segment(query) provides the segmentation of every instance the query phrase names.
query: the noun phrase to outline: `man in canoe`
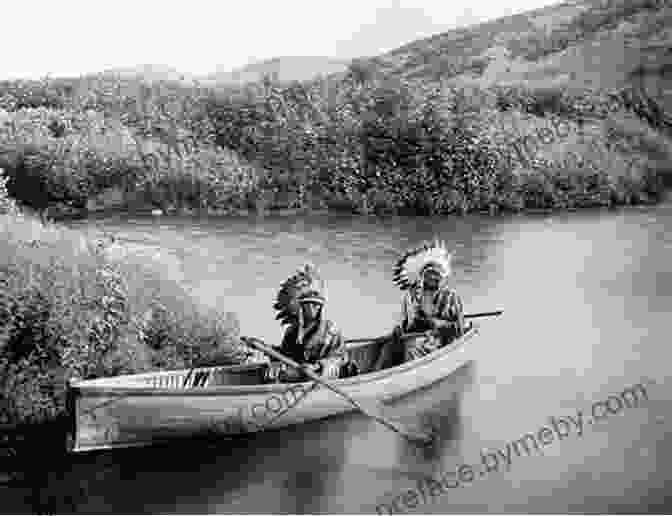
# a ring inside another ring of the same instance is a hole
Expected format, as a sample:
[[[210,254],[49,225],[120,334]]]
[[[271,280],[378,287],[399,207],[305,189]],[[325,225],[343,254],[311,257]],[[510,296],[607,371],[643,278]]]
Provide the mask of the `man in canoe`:
[[[309,368],[314,372],[328,378],[337,378],[348,375],[348,364],[346,347],[342,335],[331,320],[325,316],[325,286],[316,269],[307,264],[304,268],[284,282],[278,294],[274,308],[279,312],[276,318],[283,324],[289,325],[284,335],[279,351],[289,358]],[[301,372],[276,362],[271,362],[267,375],[268,381],[303,381],[308,378]]]
[[[446,345],[462,335],[465,330],[463,307],[461,299],[455,291],[448,286],[447,281],[451,273],[450,261],[451,257],[443,243],[436,241],[408,252],[399,260],[395,269],[394,279],[401,289],[406,291],[403,297],[399,324],[395,327],[391,341],[384,345],[376,369],[380,369],[418,358],[428,354],[442,346]],[[422,336],[402,338],[404,333],[432,332]]]

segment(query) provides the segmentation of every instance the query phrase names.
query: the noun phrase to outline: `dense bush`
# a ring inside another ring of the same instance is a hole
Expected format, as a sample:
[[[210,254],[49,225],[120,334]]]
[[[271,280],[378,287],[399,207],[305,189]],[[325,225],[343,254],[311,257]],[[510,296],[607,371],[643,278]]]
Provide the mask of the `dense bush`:
[[[65,409],[64,391],[67,380],[72,377],[89,378],[148,370],[158,367],[172,368],[207,362],[232,363],[236,361],[237,326],[231,315],[221,316],[201,308],[181,286],[152,268],[150,263],[129,255],[115,258],[105,247],[85,240],[76,233],[50,225],[45,226],[30,217],[0,216],[0,394],[0,422],[38,422],[57,418]]]
[[[413,92],[406,84],[385,79],[373,80],[353,75],[334,95],[335,100],[330,104],[309,88],[270,89],[260,98],[249,100],[220,100],[212,103],[210,108],[217,132],[217,143],[235,149],[248,159],[254,159],[271,173],[260,186],[275,193],[271,204],[283,204],[281,193],[285,193],[285,207],[306,205],[309,194],[328,195],[326,202],[331,206],[363,212],[380,211],[449,213],[487,207],[494,190],[497,174],[506,172],[501,166],[499,153],[466,119],[464,111],[468,97],[451,90],[447,96],[436,92]]]
[[[260,184],[260,188],[272,191],[271,205],[300,206],[306,202],[307,191],[325,195],[330,208],[364,213],[399,213],[434,214],[550,207],[592,206],[654,198],[661,187],[641,170],[629,179],[628,188],[642,191],[640,196],[623,193],[622,180],[603,183],[608,174],[624,176],[625,172],[617,172],[610,163],[587,160],[586,170],[575,169],[572,165],[539,161],[529,173],[520,173],[511,159],[511,143],[495,145],[480,113],[484,107],[474,99],[483,98],[459,90],[427,91],[412,89],[403,82],[355,75],[341,84],[328,103],[310,88],[274,89],[271,84],[265,92],[245,98],[219,100],[209,105],[216,129],[218,144],[236,149],[271,172]],[[554,89],[493,88],[492,94],[499,109],[520,111],[541,118],[551,115],[577,120],[599,120],[630,109],[625,92],[570,92]],[[598,174],[603,187],[599,194],[561,186],[564,182],[555,178],[579,173],[578,185],[587,175]],[[583,160],[577,160],[577,166],[584,167]],[[647,154],[641,148],[637,155]]]
[[[6,185],[9,180],[4,174],[4,170],[0,167],[0,215],[10,214],[14,214],[18,212],[15,200],[10,196],[7,190]]]
[[[77,98],[60,96],[62,107],[54,108],[54,102],[37,103],[41,96],[28,103],[14,89],[2,95],[4,111],[0,113],[0,166],[4,167],[10,180],[7,186],[11,194],[22,203],[39,211],[58,204],[82,210],[88,201],[110,187],[116,187],[129,194],[143,193],[142,201],[166,208],[225,209],[232,204],[244,204],[250,192],[254,191],[258,173],[229,150],[216,148],[213,143],[199,91],[179,92],[109,81]],[[115,84],[124,89],[115,95],[108,92]],[[137,199],[138,195],[128,195],[129,199]]]
[[[612,190],[608,175],[604,172],[571,170],[559,168],[555,169],[551,168],[543,171],[522,171],[519,176],[516,190],[519,206],[524,209],[565,209],[608,206],[612,205]]]
[[[630,91],[606,92],[575,92],[557,89],[493,88],[479,96],[458,88],[433,90],[390,77],[364,63],[354,63],[343,80],[326,79],[282,86],[270,80],[222,93],[167,84],[146,85],[104,77],[51,83],[45,81],[34,86],[29,101],[10,88],[1,95],[6,110],[0,118],[0,163],[9,175],[8,191],[21,202],[39,210],[55,205],[82,210],[88,201],[112,186],[123,191],[129,204],[154,205],[169,211],[181,209],[221,213],[243,209],[304,208],[332,208],[367,213],[465,213],[476,210],[497,210],[526,204],[513,188],[514,165],[508,157],[513,149],[493,144],[483,123],[483,99],[492,97],[498,109],[518,111],[540,117],[558,117],[576,120],[608,118],[614,112],[631,111],[658,130],[669,121],[656,103]],[[633,179],[633,186],[655,191],[657,181],[641,182],[641,177]]]

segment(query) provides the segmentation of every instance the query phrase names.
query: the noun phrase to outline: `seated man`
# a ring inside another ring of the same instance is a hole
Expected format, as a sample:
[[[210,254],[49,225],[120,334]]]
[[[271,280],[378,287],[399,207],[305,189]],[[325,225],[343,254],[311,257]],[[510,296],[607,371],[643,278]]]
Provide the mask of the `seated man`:
[[[375,369],[390,367],[409,360],[419,358],[447,344],[464,333],[465,327],[462,301],[455,291],[449,288],[446,281],[450,274],[450,255],[443,244],[436,242],[432,246],[426,245],[405,255],[398,264],[395,275],[395,280],[406,292],[402,300],[401,319],[393,332],[393,338],[383,348]],[[430,335],[401,339],[402,334],[432,331]]]
[[[436,329],[436,334],[431,337],[420,337],[408,339],[405,346],[406,350],[405,360],[412,360],[425,355],[452,341],[463,334],[465,329],[464,322],[462,301],[455,291],[447,287],[444,282],[447,273],[440,264],[431,261],[422,270],[422,289],[409,290],[404,297],[402,304],[402,319],[400,323],[395,329],[395,335],[399,336],[404,333],[424,332]]]
[[[324,293],[324,283],[319,277],[316,270],[307,265],[302,271],[288,279],[281,288],[275,308],[280,311],[278,318],[285,324],[289,324],[282,341],[279,351],[297,363],[307,366],[314,372],[328,378],[337,378],[347,375],[348,367],[347,351],[341,333],[332,322],[325,317],[324,312],[325,298]],[[271,361],[266,378],[271,381],[304,381],[308,380],[305,374],[283,364]]]

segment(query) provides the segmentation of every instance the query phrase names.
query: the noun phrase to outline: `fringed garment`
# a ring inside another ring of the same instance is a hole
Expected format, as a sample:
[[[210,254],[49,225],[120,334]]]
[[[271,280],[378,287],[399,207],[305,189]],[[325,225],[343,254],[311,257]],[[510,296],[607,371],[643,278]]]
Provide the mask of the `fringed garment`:
[[[446,328],[440,330],[438,336],[412,338],[406,339],[404,361],[412,360],[428,354],[447,344],[464,333],[464,318],[462,301],[455,291],[444,286],[435,292],[421,290],[420,288],[411,289],[406,292],[402,301],[400,327],[404,333],[422,332],[431,330],[432,326],[428,323],[428,318],[437,318],[450,323]]]
[[[340,368],[347,363],[347,352],[343,337],[332,321],[322,318],[318,322],[303,332],[303,324],[292,324],[285,332],[279,352],[298,363],[321,364],[324,371],[320,374],[326,378],[339,378]],[[304,380],[303,375],[295,375],[293,371],[285,370],[294,381]]]
[[[381,346],[381,354],[378,359],[375,370],[385,369],[426,355],[449,343],[464,333],[465,327],[462,301],[455,291],[444,286],[439,288],[436,292],[424,292],[419,288],[413,288],[405,292],[403,299],[399,325],[403,333],[424,332],[432,329],[427,320],[429,318],[437,318],[452,323],[438,331],[438,335],[405,338],[395,342],[392,338]]]

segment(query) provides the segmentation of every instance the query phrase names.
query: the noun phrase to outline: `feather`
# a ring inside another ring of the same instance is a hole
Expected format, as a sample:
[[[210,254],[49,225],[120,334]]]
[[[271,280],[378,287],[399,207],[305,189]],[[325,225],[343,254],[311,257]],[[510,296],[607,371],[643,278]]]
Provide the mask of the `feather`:
[[[289,324],[297,320],[300,309],[300,299],[303,297],[317,297],[325,300],[325,283],[316,267],[311,264],[306,264],[282,283],[276,297],[273,309],[277,311],[276,319],[281,321],[281,324]]]
[[[434,263],[440,266],[444,271],[445,275],[449,275],[451,271],[450,263],[452,256],[447,249],[445,243],[435,238],[433,242],[429,243],[427,242],[415,248],[408,251],[398,260],[393,269],[393,280],[403,291],[419,285],[423,269],[430,263]]]

